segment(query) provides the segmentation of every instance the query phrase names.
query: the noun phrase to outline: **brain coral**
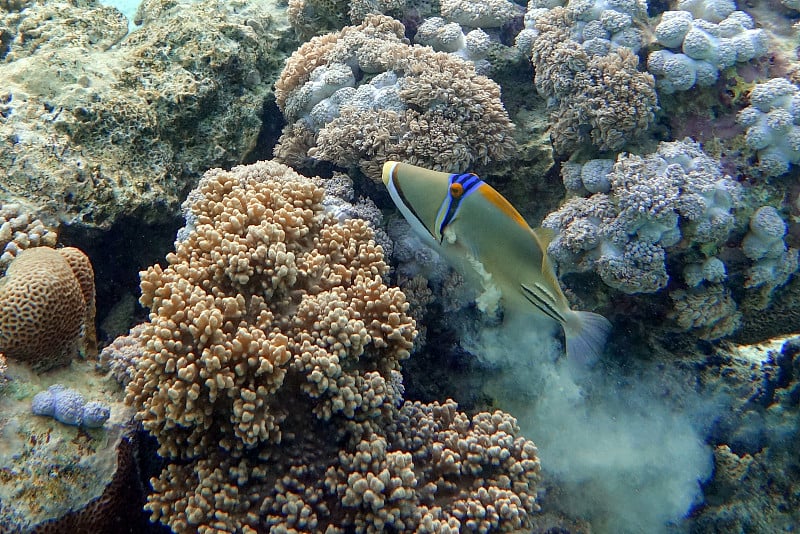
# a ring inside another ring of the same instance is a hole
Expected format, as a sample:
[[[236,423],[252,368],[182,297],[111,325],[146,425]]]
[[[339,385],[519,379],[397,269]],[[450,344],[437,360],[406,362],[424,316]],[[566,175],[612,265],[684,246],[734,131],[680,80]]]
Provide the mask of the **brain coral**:
[[[82,252],[74,248],[54,249],[47,247],[35,247],[22,252],[10,263],[4,278],[0,279],[0,351],[7,357],[30,363],[36,369],[46,369],[66,363],[82,348],[89,353],[97,352],[94,334],[94,276],[90,261]]]
[[[390,17],[371,15],[360,26],[348,26],[338,33],[316,37],[301,46],[289,59],[275,87],[277,102],[288,122],[275,153],[280,160],[297,166],[305,164],[309,157],[330,162],[345,168],[357,167],[377,181],[383,164],[387,159],[396,159],[437,169],[464,170],[474,164],[507,157],[514,146],[511,123],[500,99],[500,88],[495,82],[476,73],[472,64],[460,58],[425,47],[408,45],[403,25]]]
[[[149,321],[133,334],[141,348],[127,390],[127,401],[136,407],[138,420],[158,439],[161,454],[172,461],[152,483],[154,490],[146,506],[153,517],[179,533],[222,531],[344,532],[350,530],[378,532],[391,522],[399,531],[413,532],[427,524],[456,529],[461,525],[509,530],[528,524],[535,505],[535,487],[539,466],[534,444],[520,437],[514,419],[500,412],[467,418],[451,402],[440,408],[409,405],[401,409],[403,387],[398,362],[408,356],[416,331],[403,292],[382,282],[388,268],[368,224],[360,219],[339,220],[323,208],[323,189],[278,162],[262,162],[230,171],[210,170],[191,196],[192,223],[163,267],[156,265],[141,273],[142,304],[151,309]]]

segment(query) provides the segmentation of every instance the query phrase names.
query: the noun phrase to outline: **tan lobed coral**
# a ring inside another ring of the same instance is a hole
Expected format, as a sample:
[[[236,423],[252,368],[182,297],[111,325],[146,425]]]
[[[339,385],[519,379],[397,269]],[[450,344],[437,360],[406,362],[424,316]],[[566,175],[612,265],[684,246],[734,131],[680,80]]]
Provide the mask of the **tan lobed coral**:
[[[415,331],[413,321],[406,316],[406,299],[399,289],[385,287],[382,278],[388,268],[366,222],[355,218],[340,224],[322,210],[323,190],[284,166],[270,161],[229,171],[209,170],[198,188],[199,196],[190,209],[196,218],[194,228],[167,258],[168,268],[156,265],[141,273],[141,303],[151,309],[150,320],[140,334],[146,345],[128,389],[128,401],[141,408],[138,416],[145,428],[159,438],[161,455],[173,457],[194,457],[210,446],[239,451],[263,442],[281,442],[281,424],[291,403],[274,401],[289,372],[300,388],[315,401],[314,412],[323,420],[335,413],[354,414],[367,373],[377,371],[388,379],[399,360],[408,356]]]
[[[54,247],[57,241],[57,231],[42,221],[28,207],[15,203],[0,203],[0,246],[3,250],[0,254],[0,272],[4,271],[8,265],[21,250],[41,246]]]
[[[658,106],[653,75],[638,70],[638,57],[631,50],[621,47],[612,49],[605,55],[591,55],[576,41],[571,38],[571,28],[575,22],[573,13],[568,9],[556,7],[536,18],[535,28],[539,33],[533,43],[532,60],[535,71],[535,84],[540,93],[556,102],[551,115],[551,136],[556,151],[565,154],[589,144],[602,151],[617,150],[646,131],[654,119]]]
[[[362,510],[346,523],[368,531],[382,531],[384,527],[406,532],[458,532],[521,531],[530,526],[532,512],[537,511],[535,483],[538,479],[539,463],[533,443],[520,437],[516,420],[502,411],[482,412],[471,418],[457,410],[457,404],[450,399],[441,405],[406,402],[399,412],[394,428],[386,438],[374,436],[359,443],[354,454],[340,454],[338,464],[327,468],[324,486],[335,491],[346,507],[359,506]]]
[[[302,533],[387,532],[529,532],[538,506],[535,499],[540,466],[535,445],[520,436],[516,420],[504,412],[482,413],[470,418],[457,410],[457,404],[450,399],[442,405],[406,402],[396,413],[396,419],[387,435],[362,427],[366,435],[343,447],[319,431],[308,431],[300,447],[263,450],[257,459],[232,457],[218,449],[190,464],[170,464],[152,484],[155,490],[146,507],[178,533],[230,531],[253,533],[263,531]]]
[[[172,461],[152,482],[154,490],[146,506],[152,517],[179,533],[228,531],[343,532],[352,529],[375,533],[396,519],[399,531],[414,532],[424,524],[493,526],[504,531],[530,522],[539,467],[534,444],[520,437],[515,420],[502,412],[466,418],[451,401],[442,407],[409,405],[401,409],[403,387],[398,363],[409,355],[416,330],[402,291],[385,286],[382,278],[388,269],[368,223],[359,219],[339,220],[323,209],[323,188],[276,162],[261,162],[229,171],[209,170],[192,195],[187,227],[164,268],[156,265],[141,273],[142,304],[151,308],[149,321],[134,333],[140,345],[126,399],[137,409],[137,417],[159,441],[161,455]]]
[[[316,37],[303,45],[290,57],[275,87],[277,102],[288,121],[275,152],[279,160],[297,166],[305,165],[309,158],[331,162],[345,168],[359,168],[374,180],[379,180],[382,164],[389,159],[396,159],[437,169],[459,171],[479,163],[505,159],[513,149],[512,125],[500,99],[500,88],[495,82],[476,73],[473,64],[451,54],[435,52],[431,48],[408,45],[402,23],[385,16],[369,15],[361,25],[345,27],[340,33]]]
[[[89,354],[96,354],[96,343],[94,321],[94,276],[90,260],[79,250],[71,247],[56,250],[48,247],[35,247],[23,251],[12,261],[0,283],[0,350],[6,357],[29,363],[35,370],[43,370],[67,363],[82,349]]]

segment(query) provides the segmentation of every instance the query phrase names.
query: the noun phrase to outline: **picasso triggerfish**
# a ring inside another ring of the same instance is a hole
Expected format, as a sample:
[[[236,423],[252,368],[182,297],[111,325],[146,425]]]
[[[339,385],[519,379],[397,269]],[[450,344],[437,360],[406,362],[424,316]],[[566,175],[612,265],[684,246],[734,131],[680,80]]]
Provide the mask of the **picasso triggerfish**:
[[[491,314],[501,305],[504,312],[533,313],[556,321],[564,329],[567,357],[573,361],[595,361],[602,350],[611,327],[608,320],[596,313],[571,310],[546,252],[550,237],[545,230],[531,228],[514,207],[498,192],[473,173],[458,174],[434,171],[408,164],[390,161],[384,164],[382,178],[395,204],[416,233],[435,248],[469,279],[478,279],[483,293],[477,300],[478,307]]]

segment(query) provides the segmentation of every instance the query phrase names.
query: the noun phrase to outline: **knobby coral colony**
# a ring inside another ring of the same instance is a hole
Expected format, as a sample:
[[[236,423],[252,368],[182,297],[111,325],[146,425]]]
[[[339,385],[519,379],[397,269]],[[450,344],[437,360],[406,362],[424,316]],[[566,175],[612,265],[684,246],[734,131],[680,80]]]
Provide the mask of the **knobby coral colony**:
[[[519,530],[529,525],[530,514],[537,509],[535,498],[539,464],[533,443],[521,437],[515,419],[501,411],[466,417],[452,401],[431,405],[403,402],[399,362],[408,356],[416,331],[402,291],[383,284],[388,269],[368,223],[358,218],[339,222],[323,208],[323,190],[285,166],[271,161],[254,165],[207,172],[191,196],[191,225],[184,230],[165,268],[155,265],[141,273],[141,303],[151,309],[149,321],[132,334],[141,352],[132,358],[126,400],[137,409],[137,418],[159,441],[159,453],[170,462],[153,484],[146,509],[176,532],[255,531],[274,528],[289,532],[381,531],[388,524],[398,531]]]

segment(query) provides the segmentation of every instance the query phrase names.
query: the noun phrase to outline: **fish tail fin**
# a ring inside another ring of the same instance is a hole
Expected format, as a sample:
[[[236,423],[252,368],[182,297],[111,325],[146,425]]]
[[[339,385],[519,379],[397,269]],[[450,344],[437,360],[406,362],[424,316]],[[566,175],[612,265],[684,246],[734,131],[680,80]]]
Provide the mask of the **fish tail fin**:
[[[598,360],[612,327],[611,323],[603,316],[596,313],[583,311],[571,311],[567,321],[564,325],[565,339],[567,357],[569,361],[590,365]]]

